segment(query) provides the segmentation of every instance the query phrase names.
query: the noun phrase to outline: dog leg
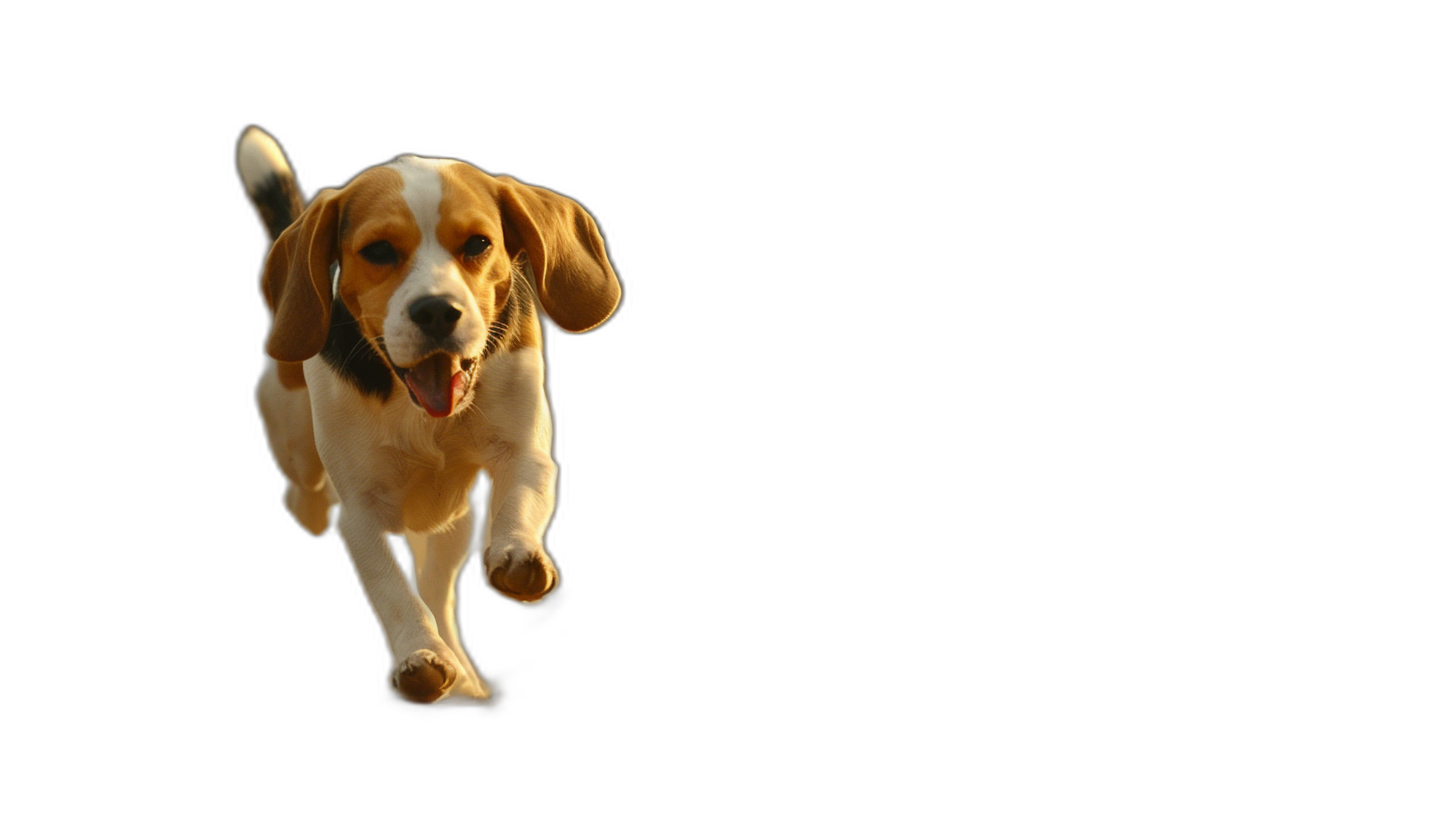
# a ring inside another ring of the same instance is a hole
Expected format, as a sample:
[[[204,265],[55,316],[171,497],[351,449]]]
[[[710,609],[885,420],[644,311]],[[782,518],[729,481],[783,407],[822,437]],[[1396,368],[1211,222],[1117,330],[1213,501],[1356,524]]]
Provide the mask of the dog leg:
[[[456,521],[450,529],[434,534],[406,531],[406,537],[414,557],[416,581],[420,597],[433,615],[438,632],[456,658],[462,673],[457,682],[451,689],[451,693],[482,699],[490,697],[490,689],[482,680],[459,639],[456,615],[456,589],[459,573],[469,554],[470,535],[473,527],[473,514],[467,510],[466,515]]]
[[[488,520],[488,542],[483,559],[489,583],[504,595],[522,601],[537,601],[552,590],[558,582],[557,571],[542,542],[545,529],[554,510],[557,469],[548,452],[532,448],[526,448],[493,459],[486,466],[492,481]]]
[[[542,544],[543,536],[554,509],[557,468],[550,455],[552,431],[550,413],[543,385],[544,375],[539,348],[521,348],[491,361],[479,387],[485,430],[495,441],[483,451],[483,465],[491,479],[484,566],[488,582],[504,595],[520,601],[536,601],[552,590],[558,581],[557,570]]]
[[[387,544],[383,527],[373,515],[346,496],[338,524],[367,596],[381,623],[396,664],[392,682],[404,697],[417,702],[431,702],[443,696],[463,673],[455,657],[438,634],[432,612],[412,590]]]
[[[271,450],[277,463],[289,482],[285,495],[285,505],[301,526],[316,536],[327,530],[329,508],[337,501],[316,448],[309,394],[306,388],[296,386],[290,388],[282,382],[277,364],[269,359],[257,389],[257,399]]]
[[[335,501],[331,491],[326,484],[322,489],[310,490],[290,481],[285,493],[285,505],[298,523],[315,536],[320,535],[327,530],[329,509]]]

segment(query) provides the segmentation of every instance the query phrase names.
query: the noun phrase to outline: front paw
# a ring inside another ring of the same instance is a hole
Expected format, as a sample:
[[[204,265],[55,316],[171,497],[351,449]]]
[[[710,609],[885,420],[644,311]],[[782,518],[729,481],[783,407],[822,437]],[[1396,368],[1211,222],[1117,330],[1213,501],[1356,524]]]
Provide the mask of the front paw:
[[[552,561],[543,549],[512,548],[495,557],[488,551],[485,563],[489,583],[503,594],[514,599],[527,602],[539,600],[553,589],[558,581],[557,571]]]
[[[451,661],[429,650],[422,649],[414,652],[398,664],[392,678],[392,684],[403,696],[412,701],[424,703],[433,702],[445,694],[455,681],[459,673]]]

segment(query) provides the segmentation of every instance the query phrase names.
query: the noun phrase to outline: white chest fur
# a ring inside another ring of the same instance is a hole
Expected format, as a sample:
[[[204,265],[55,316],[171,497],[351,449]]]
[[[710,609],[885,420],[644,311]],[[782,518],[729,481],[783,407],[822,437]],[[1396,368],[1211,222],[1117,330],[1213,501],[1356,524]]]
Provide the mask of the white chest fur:
[[[359,392],[319,358],[305,363],[318,452],[342,500],[374,515],[382,527],[391,532],[439,530],[467,512],[468,494],[479,471],[502,459],[512,459],[523,453],[539,452],[549,456],[551,431],[543,387],[543,372],[539,350],[528,348],[495,354],[483,361],[471,404],[457,416],[441,419],[430,418],[409,400],[402,387],[396,387],[387,402]]]

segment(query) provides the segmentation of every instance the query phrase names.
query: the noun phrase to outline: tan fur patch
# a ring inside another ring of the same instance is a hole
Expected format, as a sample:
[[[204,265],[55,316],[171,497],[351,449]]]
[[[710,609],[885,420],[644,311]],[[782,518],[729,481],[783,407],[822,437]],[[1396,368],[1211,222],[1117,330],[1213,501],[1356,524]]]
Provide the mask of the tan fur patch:
[[[361,173],[343,190],[347,197],[341,210],[339,297],[360,324],[360,331],[371,343],[383,333],[383,325],[389,299],[409,268],[411,259],[423,237],[403,196],[404,180],[398,172],[387,167],[376,167]],[[373,264],[359,255],[361,250],[377,241],[388,241],[395,251],[395,263],[387,265]]]
[[[407,529],[421,531],[438,531],[457,519],[469,509],[469,494],[480,468],[479,462],[456,460],[437,470],[420,468],[413,470],[409,480],[405,486],[401,515],[404,525]]]
[[[306,388],[306,381],[304,376],[302,362],[276,362],[276,368],[277,376],[285,389],[296,390]]]

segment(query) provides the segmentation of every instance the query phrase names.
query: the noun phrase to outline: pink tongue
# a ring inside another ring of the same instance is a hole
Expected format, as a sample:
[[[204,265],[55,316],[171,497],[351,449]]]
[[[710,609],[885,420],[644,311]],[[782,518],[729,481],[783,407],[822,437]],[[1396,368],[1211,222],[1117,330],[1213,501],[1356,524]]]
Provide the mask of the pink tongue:
[[[406,383],[422,406],[431,417],[439,418],[448,416],[453,409],[456,397],[455,380],[463,378],[463,372],[452,372],[453,367],[450,356],[438,353],[411,368],[406,378]]]

